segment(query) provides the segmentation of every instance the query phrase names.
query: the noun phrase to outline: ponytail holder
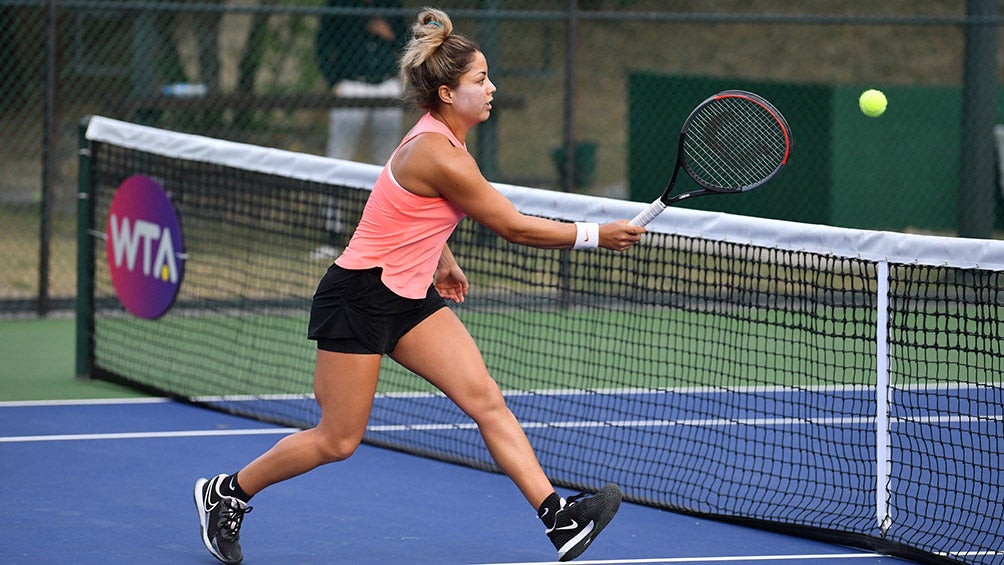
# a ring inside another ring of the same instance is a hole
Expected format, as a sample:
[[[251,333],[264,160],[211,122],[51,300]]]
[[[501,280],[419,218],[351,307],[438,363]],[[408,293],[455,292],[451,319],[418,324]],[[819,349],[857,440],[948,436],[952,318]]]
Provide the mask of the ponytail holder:
[[[426,24],[438,27],[442,27],[442,26],[439,22],[435,21],[431,21]]]

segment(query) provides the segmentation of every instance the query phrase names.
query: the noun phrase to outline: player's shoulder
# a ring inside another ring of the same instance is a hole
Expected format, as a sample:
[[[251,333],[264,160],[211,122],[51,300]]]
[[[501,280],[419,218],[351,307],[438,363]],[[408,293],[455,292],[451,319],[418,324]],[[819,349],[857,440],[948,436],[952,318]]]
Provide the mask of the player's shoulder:
[[[416,147],[420,147],[430,151],[443,151],[447,153],[453,151],[457,151],[467,153],[465,148],[456,146],[451,138],[445,132],[439,131],[431,130],[418,133],[408,144]]]
[[[447,187],[468,185],[481,178],[481,173],[474,159],[465,149],[454,146],[446,136],[433,133],[419,135],[401,147],[393,161],[393,172],[399,183],[417,193],[428,195],[439,194]]]
[[[438,174],[470,174],[475,172],[479,173],[476,162],[473,157],[465,148],[454,145],[449,137],[444,134],[436,132],[427,132],[417,136],[402,148],[407,152],[408,158],[420,164],[426,169]]]

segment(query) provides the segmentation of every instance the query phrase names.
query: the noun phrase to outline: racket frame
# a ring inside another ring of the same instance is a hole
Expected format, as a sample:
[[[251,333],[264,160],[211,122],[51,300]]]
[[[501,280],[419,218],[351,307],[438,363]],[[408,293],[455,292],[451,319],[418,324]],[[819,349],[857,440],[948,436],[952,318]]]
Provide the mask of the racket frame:
[[[685,120],[679,135],[676,160],[671,177],[662,195],[628,223],[632,225],[645,226],[670,205],[690,198],[712,194],[730,194],[750,191],[761,186],[778,174],[788,162],[792,148],[792,137],[790,128],[785,118],[776,107],[764,98],[754,93],[742,90],[725,90],[711,96],[698,105]],[[692,123],[705,107],[723,98],[742,98],[750,100],[760,106],[772,116],[781,129],[785,137],[785,152],[781,161],[770,173],[755,183],[737,188],[721,187],[705,182],[697,176],[687,164],[685,149],[685,143]],[[670,196],[682,167],[701,188],[697,190]]]

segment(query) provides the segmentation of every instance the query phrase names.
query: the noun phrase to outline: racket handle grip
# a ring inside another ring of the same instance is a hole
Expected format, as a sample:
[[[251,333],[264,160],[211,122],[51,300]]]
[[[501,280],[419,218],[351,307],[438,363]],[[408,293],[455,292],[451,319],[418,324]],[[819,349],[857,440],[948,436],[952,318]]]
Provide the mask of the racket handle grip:
[[[664,210],[667,208],[667,204],[663,203],[660,198],[652,203],[634,218],[629,221],[629,225],[638,226],[644,226],[648,224]]]

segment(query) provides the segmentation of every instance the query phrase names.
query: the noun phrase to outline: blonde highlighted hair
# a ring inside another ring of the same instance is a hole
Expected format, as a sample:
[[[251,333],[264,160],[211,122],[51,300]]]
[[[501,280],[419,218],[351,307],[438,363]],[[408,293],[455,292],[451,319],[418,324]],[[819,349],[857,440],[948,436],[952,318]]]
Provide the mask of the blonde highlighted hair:
[[[440,86],[456,87],[461,76],[468,71],[476,53],[481,51],[475,42],[461,35],[453,33],[453,25],[448,15],[443,11],[433,8],[424,8],[419,14],[416,22],[412,27],[412,37],[406,46],[400,61],[400,74],[405,87],[405,96],[419,107],[428,110],[436,108],[440,103],[438,92]]]

